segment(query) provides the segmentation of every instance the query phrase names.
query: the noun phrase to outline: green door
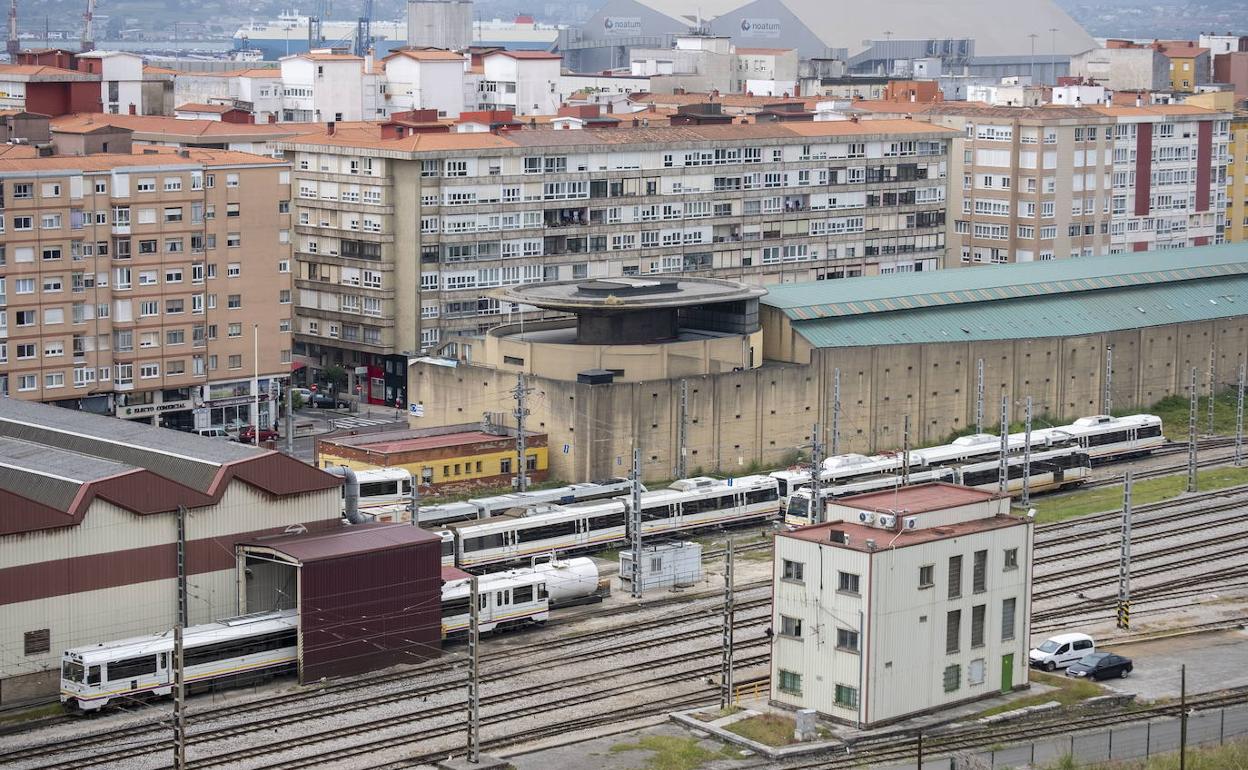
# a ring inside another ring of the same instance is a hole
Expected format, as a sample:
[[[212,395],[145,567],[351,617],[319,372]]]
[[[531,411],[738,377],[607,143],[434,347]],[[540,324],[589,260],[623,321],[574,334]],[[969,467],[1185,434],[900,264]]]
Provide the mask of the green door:
[[[1001,672],[1001,692],[1006,693],[1012,691],[1013,676],[1014,654],[1007,654],[1002,657]]]

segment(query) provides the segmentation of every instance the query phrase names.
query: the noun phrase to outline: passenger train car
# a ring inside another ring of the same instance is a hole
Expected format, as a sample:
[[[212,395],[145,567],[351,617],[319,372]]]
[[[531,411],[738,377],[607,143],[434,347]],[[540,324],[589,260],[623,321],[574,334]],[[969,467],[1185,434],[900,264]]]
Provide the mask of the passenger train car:
[[[249,681],[279,674],[294,667],[296,660],[297,618],[294,610],[252,614],[188,628],[184,631],[185,679],[191,692],[225,681]],[[111,701],[147,696],[169,696],[172,692],[174,674],[173,635],[172,631],[160,634],[131,638],[68,650],[63,653],[60,696],[62,704],[85,711],[99,710]]]
[[[1086,451],[1093,462],[1107,462],[1147,454],[1166,444],[1161,418],[1151,415],[1133,415],[1121,417],[1098,415],[1078,419],[1072,424],[1033,432],[1033,443],[1038,436],[1053,443],[1065,441],[1078,446]]]
[[[621,498],[561,506],[512,510],[505,514],[478,520],[453,524],[447,527],[455,536],[455,563],[465,569],[508,563],[535,554],[577,552],[626,540],[631,498]],[[777,480],[767,476],[748,476],[734,479],[720,480],[701,477],[674,482],[669,488],[644,492],[641,496],[642,534],[647,535],[774,518],[779,509]]]
[[[185,629],[185,677],[190,691],[278,675],[295,669],[298,619],[294,610],[250,614]],[[76,648],[62,654],[60,702],[83,711],[96,711],[117,700],[172,695],[174,672],[172,631]],[[527,624],[545,622],[553,608],[601,600],[609,591],[609,581],[600,576],[595,561],[587,558],[537,561],[532,566],[479,577],[480,629],[484,633]],[[442,637],[463,633],[468,627],[470,577],[447,581],[442,588]]]
[[[1030,458],[1029,492],[1036,493],[1083,484],[1090,475],[1090,459],[1087,452],[1075,445],[1057,449],[1032,452]],[[992,491],[999,489],[1000,463],[994,456],[991,460],[968,463],[910,472],[909,484],[947,482]],[[848,495],[889,489],[900,485],[901,475],[880,475],[871,479],[821,488],[820,499],[825,505],[827,500]],[[812,489],[806,486],[790,497],[784,523],[791,528],[816,523],[811,514],[819,509],[812,505]],[[1011,496],[1021,493],[1027,457],[1020,454],[1007,457],[1008,478],[1007,489]]]

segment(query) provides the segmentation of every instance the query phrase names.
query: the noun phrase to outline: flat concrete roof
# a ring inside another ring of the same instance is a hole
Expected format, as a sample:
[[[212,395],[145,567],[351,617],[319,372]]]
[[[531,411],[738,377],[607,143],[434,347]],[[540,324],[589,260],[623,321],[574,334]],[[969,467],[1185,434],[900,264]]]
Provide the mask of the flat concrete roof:
[[[550,309],[562,310],[635,311],[653,308],[669,308],[756,299],[768,293],[766,289],[720,279],[656,276],[652,277],[628,277],[527,284],[498,290],[493,294],[500,299]]]

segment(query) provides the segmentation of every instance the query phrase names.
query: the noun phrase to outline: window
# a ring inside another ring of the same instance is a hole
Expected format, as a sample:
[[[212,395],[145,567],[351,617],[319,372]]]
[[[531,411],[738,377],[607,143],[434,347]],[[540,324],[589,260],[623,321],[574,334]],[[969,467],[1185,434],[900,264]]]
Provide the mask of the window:
[[[139,178],[136,183],[136,192],[151,192],[155,191],[156,181],[154,178]]]
[[[780,615],[780,628],[779,632],[781,636],[790,638],[799,639],[802,637],[802,622],[800,618],[795,618],[783,615]]]
[[[988,552],[985,550],[975,551],[973,558],[973,593],[978,594],[986,591],[986,573]]]
[[[986,678],[986,663],[984,659],[977,659],[971,661],[968,667],[968,683],[971,685],[980,685],[984,683]]]
[[[61,372],[57,372],[53,373],[45,374],[45,382],[44,386],[49,389],[60,388],[64,386],[64,374]]]
[[[240,369],[242,365],[242,355],[230,355],[228,360],[228,364],[230,369]]]
[[[985,635],[986,605],[977,605],[972,608],[971,648],[983,647],[985,643]]]
[[[227,203],[227,217],[240,217],[240,204],[236,203]]]
[[[239,187],[239,175],[236,173],[228,173],[226,177],[226,187]]]
[[[1015,639],[1015,618],[1016,598],[1009,598],[1002,601],[1002,641],[1009,641]]]
[[[930,588],[934,586],[934,565],[926,565],[919,568],[919,589]]]
[[[150,379],[159,377],[160,370],[159,365],[160,364],[151,363],[141,365],[139,370],[141,379]]]
[[[166,207],[164,210],[164,222],[168,223],[181,222],[183,219],[182,207]]]
[[[227,278],[239,277],[241,274],[241,263],[231,263],[227,265]]]
[[[949,556],[948,599],[956,599],[961,597],[962,591],[962,555]]]
[[[238,233],[227,233],[227,247],[236,248],[241,246],[241,235]]]
[[[947,613],[946,634],[946,654],[954,654],[958,652],[960,648],[960,628],[961,610],[952,610]]]
[[[1018,548],[1011,548],[1004,551],[1004,565],[1003,570],[1006,571],[1013,570],[1018,568]]]
[[[801,675],[795,672],[780,669],[778,672],[778,680],[777,689],[781,692],[797,695],[801,695]]]
[[[50,629],[46,629],[24,632],[24,655],[35,655],[50,652]]]
[[[852,573],[838,572],[838,591],[846,593],[859,594],[859,576]]]
[[[835,688],[835,700],[838,705],[850,708],[858,708],[858,692],[856,688],[838,684]]]
[[[228,309],[237,309],[241,308],[241,295],[237,294],[228,295],[227,304]]]
[[[18,391],[32,391],[37,389],[37,380],[35,375],[21,375],[18,379]]]
[[[787,560],[783,560],[782,565],[783,570],[782,575],[784,580],[788,580],[800,583],[803,582],[803,575],[804,567],[803,563]]]
[[[857,631],[846,629],[838,628],[836,636],[836,645],[837,649],[855,652],[859,652],[859,635]]]
[[[955,664],[945,667],[943,675],[943,688],[945,692],[956,692],[960,687],[960,677],[961,671],[960,666]]]

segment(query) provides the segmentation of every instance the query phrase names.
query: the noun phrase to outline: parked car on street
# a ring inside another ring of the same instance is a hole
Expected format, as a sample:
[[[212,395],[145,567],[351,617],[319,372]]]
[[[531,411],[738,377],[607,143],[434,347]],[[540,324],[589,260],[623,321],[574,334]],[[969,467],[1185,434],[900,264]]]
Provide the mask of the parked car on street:
[[[1029,653],[1029,663],[1033,667],[1051,671],[1068,666],[1096,651],[1094,639],[1086,634],[1078,633],[1066,633],[1051,637]]]
[[[225,427],[219,425],[206,428],[197,429],[195,433],[202,437],[228,439],[231,438]]]
[[[1066,673],[1067,677],[1074,677],[1096,679],[1105,679],[1117,677],[1125,678],[1133,671],[1133,662],[1128,658],[1111,653],[1099,652],[1087,655],[1067,668]]]
[[[298,395],[302,400],[304,404],[308,403],[312,396],[312,392],[310,389],[302,387],[294,387],[289,389],[293,395]]]
[[[348,400],[340,396],[336,396],[320,392],[316,392],[311,394],[309,401],[314,408],[347,408],[351,404]]]
[[[255,443],[255,426],[247,426],[240,429],[238,436],[238,441],[242,443]],[[267,428],[261,428],[260,433],[260,442],[275,441],[280,437],[278,431]]]

